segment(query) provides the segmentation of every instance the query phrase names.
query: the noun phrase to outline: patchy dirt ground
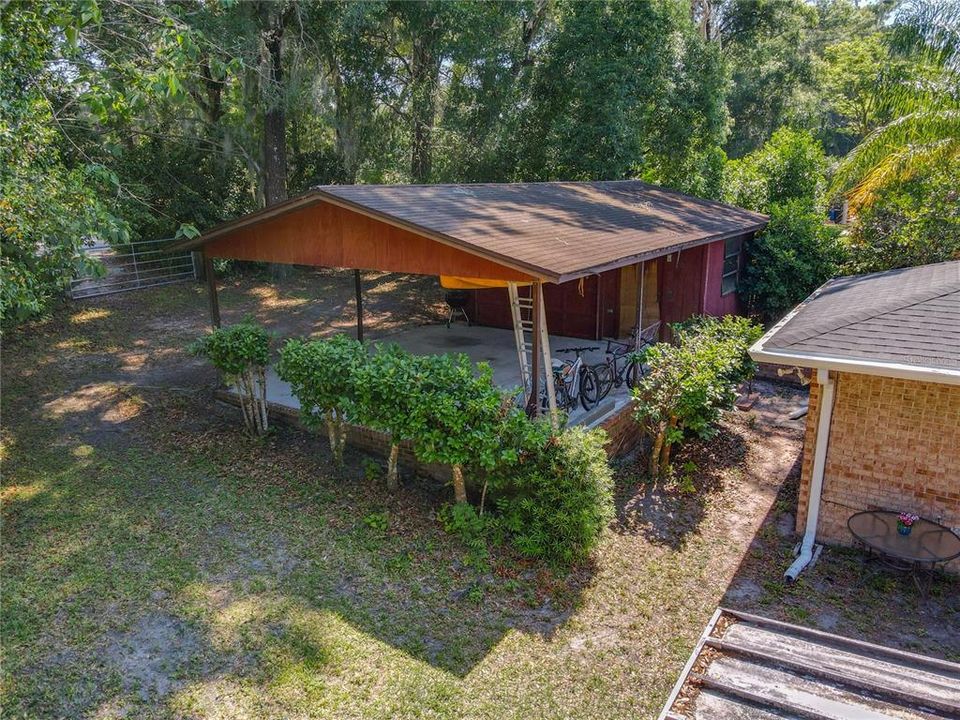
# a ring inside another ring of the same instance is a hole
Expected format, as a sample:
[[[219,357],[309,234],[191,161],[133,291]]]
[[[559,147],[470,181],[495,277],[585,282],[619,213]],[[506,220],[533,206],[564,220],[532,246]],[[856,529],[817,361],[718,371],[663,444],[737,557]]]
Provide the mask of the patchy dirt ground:
[[[645,485],[635,463],[621,462],[617,470],[617,516],[592,563],[562,575],[495,550],[486,566],[467,564],[465,548],[443,532],[435,516],[450,490],[410,477],[396,495],[367,479],[363,456],[351,453],[344,472],[333,470],[323,440],[287,426],[253,442],[240,431],[236,411],[212,402],[214,373],[183,350],[206,326],[206,300],[200,286],[180,285],[65,306],[58,316],[5,337],[3,352],[2,621],[2,690],[7,717],[354,718],[655,717],[707,619],[718,602],[948,657],[957,655],[957,585],[939,582],[924,603],[896,576],[859,577],[856,556],[831,551],[793,587],[779,580],[791,556],[795,481],[802,421],[780,422],[804,397],[779,386],[764,387],[754,411],[728,415],[715,439],[686,446],[676,457],[677,477],[660,487]],[[300,272],[283,288],[249,279],[229,283],[220,294],[226,322],[251,314],[282,335],[321,335],[353,326],[351,275]],[[439,290],[431,279],[368,275],[368,325],[435,321]]]

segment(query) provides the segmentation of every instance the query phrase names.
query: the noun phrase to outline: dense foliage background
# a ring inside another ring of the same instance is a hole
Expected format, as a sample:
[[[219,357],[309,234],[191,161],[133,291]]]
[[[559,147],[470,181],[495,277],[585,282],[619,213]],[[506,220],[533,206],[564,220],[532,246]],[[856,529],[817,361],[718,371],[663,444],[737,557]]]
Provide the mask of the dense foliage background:
[[[14,0],[0,8],[0,217],[4,316],[16,320],[44,311],[81,260],[80,244],[96,236],[117,243],[174,236],[280,200],[317,183],[448,182],[641,178],[702,196],[723,198],[784,217],[774,206],[798,198],[819,218],[844,195],[852,199],[855,218],[840,263],[831,255],[811,277],[945,259],[958,253],[957,196],[960,142],[959,36],[957,2],[928,0],[673,0],[576,2],[571,0],[371,2],[80,0]]]

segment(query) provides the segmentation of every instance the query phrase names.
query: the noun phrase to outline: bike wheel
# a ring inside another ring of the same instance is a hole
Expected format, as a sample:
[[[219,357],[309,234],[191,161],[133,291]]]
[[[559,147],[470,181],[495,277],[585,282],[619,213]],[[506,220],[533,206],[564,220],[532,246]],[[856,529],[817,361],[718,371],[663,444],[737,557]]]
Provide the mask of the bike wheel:
[[[568,387],[561,376],[554,374],[554,389],[556,405],[559,410],[567,410],[573,403],[570,397]],[[549,411],[549,403],[546,388],[542,388],[540,397],[541,405],[541,409],[544,414]]]
[[[599,382],[596,371],[588,367],[584,367],[581,373],[580,382],[580,401],[583,408],[588,411],[595,407],[601,398]]]
[[[632,389],[636,387],[643,376],[642,362],[633,359],[629,364],[626,371],[626,380],[628,387]]]
[[[599,392],[598,399],[602,399],[608,394],[615,384],[615,379],[614,372],[608,363],[600,363],[589,367],[596,373]]]

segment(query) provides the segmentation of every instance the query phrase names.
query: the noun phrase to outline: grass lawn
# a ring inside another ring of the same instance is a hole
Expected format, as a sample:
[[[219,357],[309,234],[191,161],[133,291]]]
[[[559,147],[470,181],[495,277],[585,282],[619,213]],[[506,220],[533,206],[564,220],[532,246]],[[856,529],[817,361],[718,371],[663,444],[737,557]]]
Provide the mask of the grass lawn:
[[[923,606],[903,580],[885,575],[861,582],[855,555],[832,551],[794,587],[779,583],[794,539],[784,527],[792,489],[780,483],[794,465],[801,439],[796,427],[772,428],[742,415],[728,418],[716,440],[687,447],[676,460],[698,491],[645,487],[631,463],[618,468],[618,514],[593,561],[564,575],[494,549],[488,563],[467,563],[464,547],[443,532],[435,516],[452,491],[409,477],[395,495],[367,475],[365,457],[350,453],[344,472],[334,471],[323,439],[282,425],[261,441],[243,436],[237,411],[213,403],[214,373],[182,350],[206,325],[203,289],[191,283],[64,306],[56,317],[9,334],[3,347],[2,703],[5,717],[374,718],[654,718],[707,619],[721,600],[740,607],[959,659],[957,583],[941,581]],[[348,320],[351,277],[302,272],[283,291],[252,281],[233,284],[221,294],[227,322],[249,313],[284,334],[329,333],[332,317]],[[387,325],[429,307],[430,285],[372,276],[371,322]]]

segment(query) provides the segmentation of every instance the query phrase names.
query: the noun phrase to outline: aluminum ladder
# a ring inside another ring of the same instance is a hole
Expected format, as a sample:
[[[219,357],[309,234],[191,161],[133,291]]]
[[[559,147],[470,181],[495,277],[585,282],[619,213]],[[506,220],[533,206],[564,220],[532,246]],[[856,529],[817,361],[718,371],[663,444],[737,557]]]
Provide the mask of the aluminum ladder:
[[[540,339],[534,339],[534,304],[533,297],[520,297],[517,283],[508,283],[509,298],[519,364],[523,386],[525,404],[529,399],[532,385],[531,376],[532,358],[530,353],[540,351],[543,356],[543,376],[548,406],[552,423],[557,424],[557,404],[551,364],[552,360],[544,304],[540,303],[539,311],[540,315]]]

